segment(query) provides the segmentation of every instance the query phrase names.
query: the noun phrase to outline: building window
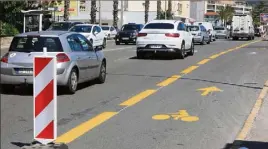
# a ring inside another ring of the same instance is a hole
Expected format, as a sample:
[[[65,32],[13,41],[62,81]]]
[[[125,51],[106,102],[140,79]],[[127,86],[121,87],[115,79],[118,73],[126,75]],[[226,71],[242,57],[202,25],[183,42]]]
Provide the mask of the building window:
[[[182,15],[182,4],[178,3],[178,15]]]
[[[79,8],[81,9],[79,9],[81,12],[86,11],[86,0],[80,0],[80,7]]]

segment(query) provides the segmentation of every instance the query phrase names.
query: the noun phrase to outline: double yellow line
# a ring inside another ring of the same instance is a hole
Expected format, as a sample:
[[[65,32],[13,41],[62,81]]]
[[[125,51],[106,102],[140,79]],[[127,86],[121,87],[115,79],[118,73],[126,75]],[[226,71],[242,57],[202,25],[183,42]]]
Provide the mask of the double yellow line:
[[[190,73],[195,70],[201,65],[205,64],[213,59],[214,59],[222,55],[227,53],[244,47],[250,44],[255,43],[260,41],[255,41],[253,42],[247,43],[235,48],[230,49],[226,51],[213,55],[208,58],[202,60],[195,65],[189,67],[181,71],[179,75],[174,75],[162,81],[156,85],[159,88],[155,89],[149,89],[142,92],[128,99],[120,104],[118,105],[120,106],[124,106],[123,110],[127,108],[136,104],[149,96],[155,93],[160,89],[163,87],[167,86],[179,79],[183,76]],[[60,143],[69,143],[83,135],[87,132],[100,125],[111,118],[118,114],[121,110],[117,112],[104,112],[85,122],[72,129],[64,134],[60,136],[59,136],[55,142]]]

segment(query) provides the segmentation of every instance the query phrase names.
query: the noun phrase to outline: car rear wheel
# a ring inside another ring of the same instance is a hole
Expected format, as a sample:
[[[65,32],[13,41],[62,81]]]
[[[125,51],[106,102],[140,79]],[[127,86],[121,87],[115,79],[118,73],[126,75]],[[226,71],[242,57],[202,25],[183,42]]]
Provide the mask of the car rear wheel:
[[[186,44],[182,43],[181,48],[179,51],[179,56],[178,54],[179,58],[180,59],[184,59],[185,57],[185,45]]]
[[[104,60],[101,65],[99,75],[97,79],[98,83],[103,84],[105,82],[106,78],[106,64]]]
[[[188,55],[193,56],[194,54],[194,43],[192,41],[190,51],[189,50]]]
[[[78,84],[78,74],[76,69],[74,67],[71,71],[71,72],[69,76],[68,85],[67,83],[68,91],[69,93],[74,94],[76,92]]]
[[[116,45],[120,45],[120,42],[116,41],[116,43],[115,41]]]
[[[210,44],[211,41],[209,40],[208,39],[207,44]]]

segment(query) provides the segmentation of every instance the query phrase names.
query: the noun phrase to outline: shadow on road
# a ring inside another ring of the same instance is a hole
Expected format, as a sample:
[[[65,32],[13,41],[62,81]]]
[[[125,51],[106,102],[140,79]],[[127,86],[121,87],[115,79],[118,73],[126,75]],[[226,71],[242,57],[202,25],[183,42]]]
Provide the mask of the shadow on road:
[[[176,60],[178,59],[170,56],[153,56],[149,55],[151,56],[146,56],[145,58],[139,59],[135,56],[128,58],[132,60],[134,59],[139,60]]]
[[[16,86],[14,90],[12,91],[5,92],[1,91],[0,92],[1,94],[6,95],[11,95],[28,96],[33,96],[33,86],[31,85],[27,86]],[[77,91],[81,90],[94,85],[98,84],[97,81],[93,80],[91,81],[79,84],[78,85]],[[65,95],[70,95],[70,93],[68,93],[66,87],[58,86],[57,89],[57,94],[58,96]]]
[[[268,149],[268,142],[264,142],[252,141],[243,141],[237,140],[232,143],[228,144],[226,144],[226,146],[222,149]]]

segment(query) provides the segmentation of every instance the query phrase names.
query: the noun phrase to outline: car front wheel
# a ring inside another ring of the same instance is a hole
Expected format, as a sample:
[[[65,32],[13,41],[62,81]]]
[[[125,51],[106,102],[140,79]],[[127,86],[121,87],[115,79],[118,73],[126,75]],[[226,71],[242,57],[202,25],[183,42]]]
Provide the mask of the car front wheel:
[[[106,39],[104,37],[103,42],[102,46],[104,50],[105,47],[106,49]]]
[[[189,52],[188,51],[188,55],[193,56],[194,54],[194,43],[192,41],[191,46],[191,48]]]
[[[186,44],[182,43],[181,48],[179,51],[179,57],[180,59],[184,59],[185,57],[185,45]]]

